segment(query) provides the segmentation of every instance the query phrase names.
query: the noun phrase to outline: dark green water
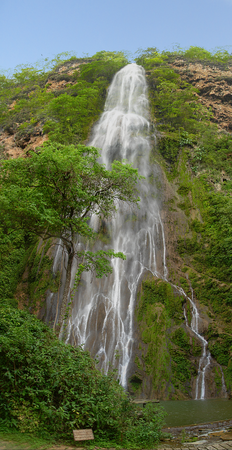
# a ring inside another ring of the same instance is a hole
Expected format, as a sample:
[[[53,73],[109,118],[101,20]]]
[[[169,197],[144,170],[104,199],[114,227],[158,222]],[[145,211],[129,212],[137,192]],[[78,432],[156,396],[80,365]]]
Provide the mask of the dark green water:
[[[210,400],[200,400],[178,401],[161,401],[160,404],[165,410],[168,414],[165,420],[167,427],[182,426],[194,424],[198,424],[208,422],[224,420],[228,419],[232,419],[232,400],[222,399],[214,399]]]

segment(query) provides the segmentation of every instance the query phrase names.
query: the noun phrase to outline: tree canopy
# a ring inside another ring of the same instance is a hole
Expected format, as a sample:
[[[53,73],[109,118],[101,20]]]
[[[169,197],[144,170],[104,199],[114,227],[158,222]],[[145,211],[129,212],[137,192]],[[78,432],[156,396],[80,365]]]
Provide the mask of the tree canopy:
[[[122,253],[115,253],[112,249],[105,251],[77,251],[74,243],[76,235],[83,238],[94,239],[94,232],[89,223],[92,214],[100,215],[104,219],[116,212],[116,201],[122,201],[131,204],[138,204],[139,199],[138,195],[137,184],[139,178],[138,171],[125,162],[114,161],[110,171],[98,161],[99,151],[93,147],[56,144],[52,143],[45,143],[44,147],[38,152],[31,152],[30,157],[4,161],[0,173],[0,215],[1,223],[14,230],[22,230],[43,239],[60,239],[68,255],[68,262],[62,312],[64,313],[70,286],[71,268],[74,257],[79,258],[79,269],[77,274],[78,278],[84,270],[94,270],[98,278],[112,271],[109,258],[116,257],[125,258]]]

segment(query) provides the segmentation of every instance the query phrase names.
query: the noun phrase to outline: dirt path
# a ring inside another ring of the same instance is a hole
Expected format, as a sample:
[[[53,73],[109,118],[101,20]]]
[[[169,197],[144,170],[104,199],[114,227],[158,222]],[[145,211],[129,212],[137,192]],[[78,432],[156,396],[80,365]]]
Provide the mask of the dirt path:
[[[77,447],[68,446],[62,445],[56,445],[51,447],[47,446],[38,446],[24,443],[19,443],[12,441],[8,441],[0,439],[0,450],[46,450],[77,450]],[[78,450],[83,450],[79,448],[78,448]]]
[[[205,440],[192,443],[187,443],[176,445],[170,442],[169,444],[160,444],[156,450],[232,450],[232,441],[225,441],[221,442],[221,441],[212,442]],[[25,444],[18,444],[12,441],[6,441],[0,440],[0,450],[41,450],[46,448],[44,447],[37,447]],[[73,447],[61,445],[56,446],[48,447],[47,446],[47,450],[77,450],[77,447]],[[101,450],[106,450],[105,448]],[[109,449],[112,450],[114,449]]]

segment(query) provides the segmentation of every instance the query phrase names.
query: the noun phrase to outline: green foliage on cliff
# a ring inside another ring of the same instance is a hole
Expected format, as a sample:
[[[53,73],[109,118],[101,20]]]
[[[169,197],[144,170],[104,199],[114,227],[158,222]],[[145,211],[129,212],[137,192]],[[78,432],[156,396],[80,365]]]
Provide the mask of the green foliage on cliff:
[[[169,164],[174,165],[177,161],[180,149],[180,142],[179,138],[172,135],[170,137],[167,135],[160,140],[159,149],[160,152],[163,157]]]
[[[192,376],[196,376],[196,363],[194,357],[201,355],[202,347],[197,345],[193,338],[190,342],[189,336],[181,325],[184,319],[183,314],[183,302],[187,301],[168,282],[158,279],[150,279],[142,282],[142,289],[137,309],[137,317],[142,341],[145,345],[142,350],[140,358],[135,361],[139,369],[143,367],[146,373],[151,376],[152,382],[152,386],[156,395],[163,398],[174,399],[183,398],[183,396],[191,396],[191,387],[190,382]]]
[[[146,68],[149,69],[153,63],[163,63],[163,61],[172,61],[180,57],[180,59],[190,61],[210,62],[222,64],[227,64],[232,62],[232,54],[227,49],[222,47],[218,47],[210,52],[202,47],[195,46],[191,46],[188,48],[181,48],[180,46],[176,46],[172,51],[166,50],[160,52],[156,47],[152,48],[152,47],[145,49],[140,49],[135,53],[139,56],[136,57],[136,62],[141,65],[146,64]]]
[[[206,337],[209,343],[209,349],[213,357],[223,368],[227,389],[231,392],[232,384],[231,358],[232,346],[232,337],[231,330],[232,310],[231,305],[232,291],[232,287],[231,283],[223,283],[218,280],[201,273],[189,270],[189,277],[196,296],[200,301],[209,308],[209,317],[211,318]]]
[[[143,281],[141,293],[139,294],[136,315],[138,319],[142,340],[146,345],[146,349],[143,350],[141,362],[143,366],[145,364],[146,373],[151,374],[153,378],[153,385],[156,389],[163,384],[163,380],[167,380],[168,376],[168,367],[169,361],[165,336],[165,332],[167,327],[167,322],[168,318],[164,307],[166,286],[160,283],[158,287],[156,282],[151,280]],[[139,359],[136,363],[140,367]]]
[[[232,317],[232,288],[231,271],[232,239],[231,207],[232,169],[231,163],[232,143],[231,134],[222,132],[211,121],[213,114],[199,103],[197,90],[178,75],[169,64],[176,58],[188,61],[198,61],[225,65],[231,61],[231,55],[226,50],[219,50],[211,53],[199,47],[191,47],[187,50],[178,49],[173,52],[160,52],[154,47],[141,52],[136,61],[146,68],[152,114],[155,126],[160,132],[158,146],[162,163],[170,180],[174,181],[177,198],[171,206],[185,213],[189,229],[178,238],[177,250],[189,275],[195,294],[199,301],[209,306],[214,322],[218,322],[222,329],[219,333],[217,326],[208,329],[209,348],[218,362],[223,365],[228,388],[232,385],[231,332],[229,325]],[[103,109],[107,88],[114,74],[128,62],[123,52],[108,52],[102,51],[90,58],[64,60],[60,58],[42,68],[25,67],[15,72],[12,78],[0,76],[0,129],[14,135],[16,145],[28,152],[31,138],[47,135],[50,145],[77,146],[88,138],[91,126]],[[181,325],[183,318],[182,304],[184,299],[174,294],[172,288],[165,282],[143,282],[143,293],[138,312],[143,339],[148,348],[143,357],[147,372],[153,374],[153,386],[165,390],[164,379],[168,379],[177,392],[186,395],[189,391],[189,381],[195,369],[189,360],[189,347],[191,356],[199,356],[200,350],[196,342],[189,342]],[[18,280],[22,274],[28,257],[28,277],[24,280],[27,295],[35,302],[42,298],[50,282],[46,274],[50,271],[51,261],[45,251],[42,259],[29,232],[24,229],[15,229],[5,217],[0,229],[0,297],[14,304],[14,294]],[[178,276],[179,284],[186,290],[189,286]],[[7,158],[2,145],[0,158]],[[58,278],[54,281],[53,290],[57,288]],[[27,404],[22,415],[26,414]]]
[[[173,57],[179,56],[191,61],[204,61],[223,64],[228,64],[226,63],[232,62],[232,55],[229,51],[224,48],[217,48],[213,51],[209,51],[201,47],[193,46],[191,46],[187,49],[176,48],[173,52],[164,52],[165,55]]]
[[[73,57],[67,60],[67,55],[59,55],[54,60],[46,62],[41,66],[18,68],[11,77],[0,76],[0,131],[5,131],[9,134],[13,134],[16,145],[24,149],[27,154],[30,149],[30,140],[37,138],[43,139],[44,133],[48,134],[49,141],[55,145],[60,143],[64,145],[77,145],[88,137],[93,122],[98,119],[99,115],[103,109],[106,95],[106,90],[114,74],[127,63],[126,56],[121,52],[100,52],[93,57],[80,59]],[[0,290],[1,298],[12,299],[19,279],[22,274],[27,256],[27,249],[32,244],[31,235],[23,228],[16,230],[14,225],[15,221],[6,223],[5,217],[0,226]],[[7,159],[3,143],[0,158]]]
[[[204,178],[199,177],[193,184],[193,188],[192,192],[194,197],[195,203],[199,208],[203,222],[195,220],[191,223],[192,237],[188,238],[184,237],[179,239],[178,246],[179,251],[182,256],[189,255],[194,266],[199,272],[204,271],[210,276],[222,281],[228,282],[232,282],[231,261],[231,252],[232,248],[231,237],[232,226],[231,221],[231,212],[232,202],[230,196],[226,196],[222,193],[215,193],[210,187],[208,183]],[[231,304],[231,299],[227,301]],[[202,253],[202,246],[204,250]]]
[[[189,62],[199,61],[204,65],[219,67],[226,71],[232,61],[232,56],[227,50],[221,49],[211,52],[199,47],[191,47],[187,50],[177,49],[172,52],[160,52],[154,48],[140,53],[137,61],[147,70],[150,97],[155,125],[161,133],[158,143],[158,149],[163,159],[161,161],[169,179],[174,185],[176,195],[170,207],[170,211],[182,211],[186,218],[186,232],[177,237],[176,249],[183,261],[183,272],[187,272],[195,295],[199,302],[208,307],[212,323],[208,330],[209,349],[216,361],[223,366],[227,386],[230,391],[232,384],[231,342],[232,336],[230,326],[232,314],[232,237],[232,202],[231,198],[232,192],[232,134],[218,129],[211,111],[201,105],[197,96],[198,92],[191,84],[182,80],[180,76],[171,66],[173,61],[181,59],[187,70]],[[173,361],[179,357],[176,367],[181,367],[181,352],[185,352],[183,337],[173,334],[172,341],[179,347],[172,350]],[[187,294],[188,283],[177,273],[176,278]],[[197,356],[198,350],[192,348],[191,353]],[[182,333],[179,328],[176,333]],[[175,366],[171,368],[175,373]]]
[[[172,370],[172,382],[174,387],[177,391],[178,396],[178,391],[188,395],[191,393],[190,387],[191,377],[192,374],[196,375],[196,370],[190,361],[187,354],[181,350],[171,348],[170,353],[172,360],[171,366]]]
[[[0,303],[5,299],[13,301],[13,297],[17,286],[18,279],[20,272],[20,267],[22,263],[25,253],[25,245],[24,234],[23,232],[19,232],[9,227],[7,229],[3,226],[1,226],[0,231],[0,298]]]
[[[152,110],[156,123],[160,130],[174,132],[180,129],[192,133],[200,131],[202,127],[202,121],[207,123],[210,117],[210,112],[198,102],[196,94],[198,91],[190,84],[185,81],[170,67],[166,56],[155,51],[150,53],[141,53],[136,62],[143,65],[148,72],[149,94]]]
[[[172,338],[172,342],[183,349],[184,350],[188,352],[189,351],[190,351],[191,346],[189,341],[189,337],[183,328],[177,328],[175,332],[173,333]]]
[[[144,313],[147,309],[149,305],[160,303],[164,305],[167,313],[170,318],[174,317],[178,321],[183,314],[182,308],[183,298],[173,292],[173,288],[167,282],[160,280],[148,280],[143,282],[143,292],[141,306],[140,304],[138,315],[140,321]]]
[[[30,137],[39,133],[48,133],[50,138],[54,141],[67,144],[83,142],[87,137],[93,122],[97,120],[103,108],[106,94],[106,90],[114,74],[128,62],[123,52],[99,52],[103,54],[87,59],[80,59],[73,57],[67,61],[58,59],[54,60],[50,67],[39,68],[35,67],[29,67],[23,68],[17,72],[9,79],[2,75],[0,79],[0,102],[1,110],[0,127],[11,133],[16,133],[16,142],[23,138],[23,148],[25,148]]]
[[[130,204],[138,204],[139,199],[137,187],[137,183],[140,178],[137,170],[124,162],[114,161],[111,166],[111,170],[107,170],[99,161],[99,152],[93,147],[56,144],[47,142],[39,152],[31,152],[29,158],[20,158],[3,161],[0,173],[0,216],[1,222],[6,229],[11,228],[16,231],[26,233],[32,237],[40,238],[44,241],[54,240],[65,249],[67,257],[66,277],[64,290],[61,304],[59,322],[65,316],[70,287],[71,271],[74,258],[77,262],[76,285],[80,281],[81,274],[85,271],[95,272],[97,279],[112,272],[110,261],[113,257],[125,259],[125,255],[121,252],[116,252],[112,249],[91,251],[84,248],[76,248],[74,236],[78,235],[80,240],[96,238],[96,234],[88,223],[92,213],[103,218],[111,217],[116,210],[116,201],[126,202]],[[51,261],[45,254],[38,270],[31,270],[28,279],[30,286],[28,293],[35,291],[41,296],[41,290],[51,287],[46,272],[51,267]],[[42,287],[39,282],[41,277],[39,273],[40,268],[44,273]],[[34,259],[39,261],[41,257],[39,253]]]
[[[1,229],[0,244],[2,251],[0,274],[1,303],[9,305],[8,295],[14,305],[13,295],[19,278],[23,275],[17,296],[22,308],[25,302],[34,313],[40,307],[47,290],[55,291],[59,284],[59,274],[52,280],[52,261],[49,255],[50,239],[61,238],[68,252],[73,243],[73,234],[77,232],[84,238],[96,238],[88,223],[88,212],[107,216],[115,210],[115,199],[136,203],[138,199],[135,187],[138,178],[137,171],[125,163],[114,162],[110,172],[98,163],[98,150],[79,144],[87,138],[92,124],[98,117],[103,107],[107,88],[114,74],[128,62],[121,52],[100,52],[91,59],[81,61],[74,58],[67,61],[57,61],[48,71],[34,68],[24,68],[9,79],[2,77],[0,93],[2,114],[0,121],[1,131],[14,135],[16,145],[25,150],[26,158],[4,161],[1,167]],[[0,323],[0,401],[3,406],[0,413],[0,425],[16,427],[19,431],[45,436],[51,434],[57,437],[71,437],[73,428],[93,428],[96,440],[105,442],[110,439],[127,447],[152,447],[160,438],[164,415],[161,409],[147,407],[140,418],[123,390],[118,384],[115,373],[104,376],[95,369],[95,362],[80,348],[75,349],[58,341],[52,331],[29,314],[1,306]],[[79,277],[83,270],[96,269],[97,277],[110,272],[109,257],[125,257],[120,253],[109,250],[96,252],[79,252]],[[49,142],[34,151],[30,150],[31,139],[46,134]],[[34,237],[41,237],[45,242],[39,244]]]

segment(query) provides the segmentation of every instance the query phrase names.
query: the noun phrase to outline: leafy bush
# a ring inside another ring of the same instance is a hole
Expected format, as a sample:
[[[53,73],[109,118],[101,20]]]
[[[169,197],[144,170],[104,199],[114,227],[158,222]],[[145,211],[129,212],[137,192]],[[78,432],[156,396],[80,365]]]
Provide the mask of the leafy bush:
[[[177,161],[178,156],[180,148],[179,140],[174,138],[171,138],[167,136],[162,138],[159,143],[159,151],[166,161],[172,165],[176,163]]]
[[[36,428],[54,432],[63,435],[69,432],[75,427],[92,427],[96,430],[104,429],[107,436],[117,433],[117,416],[127,396],[111,375],[103,376],[95,369],[93,361],[88,353],[83,351],[80,347],[74,348],[59,341],[47,326],[28,313],[2,306],[0,324],[0,341],[1,345],[0,360],[0,392],[2,409],[1,410],[1,419],[6,420],[22,430],[32,431]]]
[[[232,316],[232,224],[231,216],[232,204],[232,134],[221,130],[216,124],[217,116],[200,104],[201,94],[182,78],[188,78],[189,62],[194,61],[209,66],[218,66],[223,70],[229,69],[232,56],[226,49],[217,49],[211,52],[202,48],[193,46],[188,49],[177,48],[172,52],[160,52],[155,48],[140,50],[136,61],[144,67],[147,72],[147,76],[152,116],[160,135],[158,149],[165,162],[164,166],[168,179],[175,180],[174,189],[183,198],[173,201],[173,206],[178,207],[184,211],[186,218],[186,227],[183,233],[181,219],[177,224],[180,234],[177,238],[176,249],[183,262],[183,266],[192,267],[188,274],[197,300],[208,307],[214,323],[219,323],[223,332],[217,329],[214,333],[209,329],[207,338],[212,355],[218,362],[226,367],[225,374],[227,386],[231,388],[232,373],[230,356],[231,348],[231,331],[229,327]],[[173,384],[180,390],[194,374],[194,366],[188,365],[189,342],[184,338],[184,331],[179,328],[171,335],[172,369]],[[140,321],[144,320],[145,314],[158,301],[163,304],[168,315],[178,326],[178,312],[173,311],[174,303],[163,283],[145,282],[143,286],[143,293],[138,312]],[[187,294],[190,295],[188,283],[181,278],[179,271],[174,269],[173,274],[169,273],[170,278],[174,275]],[[190,355],[200,356],[202,349],[198,342],[192,341]],[[178,70],[173,70],[172,63],[180,61],[182,77],[178,74]],[[231,79],[220,75],[221,80],[231,83]],[[148,344],[149,330],[144,329],[143,333],[146,337]],[[187,303],[187,315],[190,324],[191,314]],[[175,225],[175,217],[170,219]],[[150,325],[147,319],[146,328]],[[169,339],[167,331],[165,336]]]
[[[167,414],[162,408],[151,403],[151,404],[148,403],[143,410],[141,419],[136,421],[134,426],[129,428],[128,429],[125,434],[125,440],[128,441],[129,445],[134,442],[135,443],[139,443],[141,447],[146,448],[154,447],[155,443],[159,442],[162,435],[162,428],[164,425],[164,419]]]
[[[214,62],[223,63],[225,64],[232,60],[232,54],[229,53],[226,49],[222,48],[217,48],[213,51],[211,52],[201,47],[193,46],[191,46],[187,49],[178,49],[172,53],[175,55],[181,56],[187,59],[191,60],[210,61]],[[170,55],[170,52],[165,53]]]
[[[190,84],[185,81],[172,69],[168,63],[167,55],[159,53],[157,49],[148,49],[140,53],[136,61],[139,64],[143,65],[148,72],[149,94],[151,103],[152,111],[160,129],[165,132],[178,130],[180,127],[185,132],[195,133],[203,126],[201,122],[206,123],[210,117],[210,112],[199,103],[196,95],[198,91]],[[191,144],[190,140],[187,144]]]
[[[190,351],[191,345],[190,347],[189,337],[186,333],[182,328],[178,328],[173,334],[171,338],[173,342],[184,350],[188,352]]]
[[[132,404],[123,389],[115,379],[115,374],[111,372],[107,375],[101,374],[95,367],[94,363],[89,354],[80,347],[75,348],[60,342],[46,325],[27,312],[1,306],[0,323],[0,400],[1,404],[0,423],[18,428],[22,432],[41,434],[51,433],[60,437],[67,437],[72,435],[72,430],[76,428],[92,428],[97,439],[111,439],[117,442],[126,441],[142,445],[135,431],[136,426],[149,445],[159,439],[162,425],[163,413],[146,409],[142,420],[138,421]],[[151,432],[146,438],[148,417]]]
[[[18,280],[18,276],[20,271],[20,267],[24,257],[25,253],[25,243],[24,234],[21,230],[19,231],[15,231],[11,229],[4,229],[3,226],[0,230],[0,293],[0,299],[8,298],[12,298],[16,288]]]
[[[32,67],[23,67],[9,79],[4,76],[0,76],[0,123],[8,132],[14,133],[22,125],[29,128],[32,135],[34,126],[39,123],[44,133],[48,133],[51,140],[64,144],[79,143],[86,139],[92,125],[98,118],[104,106],[106,90],[115,73],[128,62],[126,56],[121,52],[101,52],[92,58],[86,59],[74,59],[66,61],[58,57],[47,63],[42,68]],[[59,86],[51,91],[49,87],[51,81],[64,81],[63,88]],[[76,62],[80,67],[71,75],[66,73],[71,65]],[[62,73],[58,72],[62,66]]]
[[[107,88],[114,74],[127,63],[127,57],[121,52],[101,52],[92,58],[84,59],[71,58],[67,61],[68,54],[59,55],[51,61],[45,61],[42,66],[17,68],[12,77],[8,78],[3,75],[0,76],[0,127],[4,128],[9,134],[15,134],[15,143],[23,149],[27,147],[32,136],[48,134],[50,141],[68,145],[81,143],[88,137],[91,126],[103,109]],[[7,226],[0,225],[0,294],[2,299],[8,299],[13,298],[28,246],[30,242],[30,235],[23,230],[15,232],[12,228],[12,223]],[[51,80],[58,81],[71,81],[72,85],[68,84],[62,89],[58,89],[54,91],[49,90]],[[71,75],[66,73],[74,63],[79,64],[80,70]],[[0,160],[8,158],[3,148],[0,156]],[[61,67],[65,69],[63,73],[59,71]]]
[[[142,285],[143,287],[143,293],[138,314],[139,320],[142,320],[143,315],[145,312],[149,304],[155,304],[159,302],[165,305],[165,308],[170,317],[174,317],[178,318],[181,313],[182,316],[183,312],[182,309],[183,297],[179,296],[180,295],[174,293],[172,288],[169,283],[158,279],[159,280],[150,280],[144,281]]]

